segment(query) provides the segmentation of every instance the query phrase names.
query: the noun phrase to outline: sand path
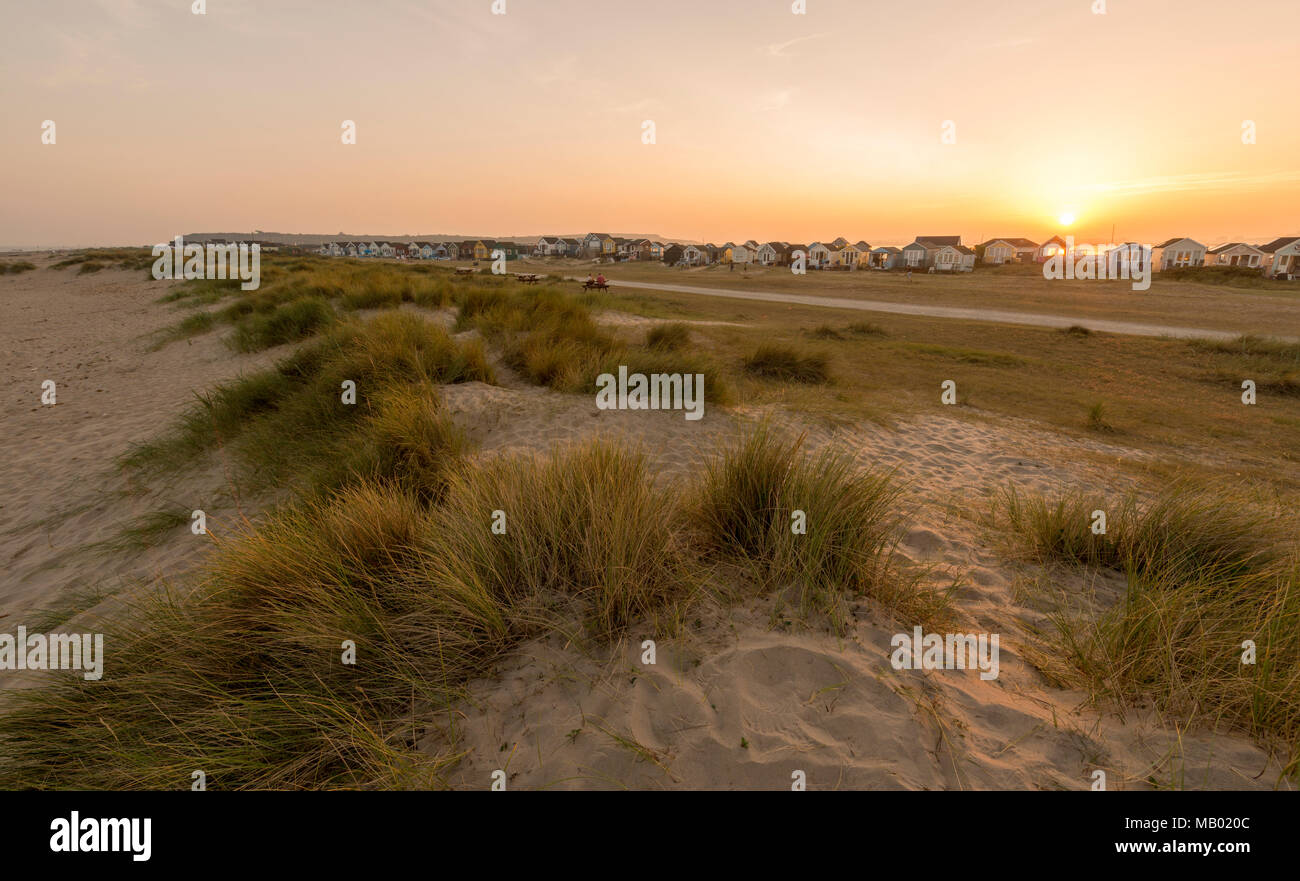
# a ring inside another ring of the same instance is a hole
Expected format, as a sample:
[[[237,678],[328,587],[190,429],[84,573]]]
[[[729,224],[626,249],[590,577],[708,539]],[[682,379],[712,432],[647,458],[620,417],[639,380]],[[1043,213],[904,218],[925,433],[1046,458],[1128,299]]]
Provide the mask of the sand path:
[[[1142,336],[1228,340],[1240,337],[1240,333],[1207,329],[1104,320],[1079,316],[1062,316],[990,309],[977,309],[869,300],[861,300],[770,292],[619,280],[611,283],[614,288],[636,288],[766,302],[776,302],[875,312],[948,318],[963,320],[1060,328],[1083,326],[1093,331]],[[1296,341],[1289,337],[1282,337],[1288,341]]]

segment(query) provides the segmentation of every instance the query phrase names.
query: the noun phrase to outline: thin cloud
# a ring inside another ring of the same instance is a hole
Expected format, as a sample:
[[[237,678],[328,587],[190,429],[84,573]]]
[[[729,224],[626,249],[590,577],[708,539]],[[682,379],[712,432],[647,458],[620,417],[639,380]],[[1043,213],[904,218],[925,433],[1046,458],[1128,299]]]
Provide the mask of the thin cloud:
[[[766,48],[767,53],[771,56],[776,57],[787,57],[786,50],[795,45],[807,41],[817,39],[827,36],[827,32],[798,37],[782,43],[769,44]]]
[[[1179,175],[1157,176],[1132,180],[1095,183],[1086,187],[1090,191],[1124,195],[1136,195],[1163,192],[1171,192],[1269,186],[1281,183],[1300,182],[1300,171],[1279,171],[1250,175],[1239,172],[1227,171],[1223,172],[1197,173]]]

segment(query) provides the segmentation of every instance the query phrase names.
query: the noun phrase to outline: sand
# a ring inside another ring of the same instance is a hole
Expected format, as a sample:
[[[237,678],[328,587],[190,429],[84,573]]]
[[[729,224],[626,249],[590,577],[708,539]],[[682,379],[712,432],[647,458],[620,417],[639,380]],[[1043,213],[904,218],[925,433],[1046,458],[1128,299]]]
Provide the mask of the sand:
[[[8,377],[0,445],[0,559],[5,575],[0,590],[0,624],[21,623],[34,613],[86,594],[117,594],[166,578],[180,578],[211,545],[211,539],[180,528],[166,541],[128,553],[116,553],[102,544],[116,541],[135,518],[160,509],[205,510],[210,532],[220,534],[240,512],[240,500],[230,496],[221,461],[198,463],[154,493],[129,483],[113,464],[134,445],[157,436],[198,393],[243,371],[269,364],[283,350],[236,356],[214,333],[149,351],[159,331],[175,324],[186,313],[156,302],[174,283],[150,281],[145,272],[108,269],[79,277],[76,267],[59,270],[46,268],[55,258],[36,258],[37,270],[0,279],[0,374]],[[56,405],[41,405],[42,382],[56,382]]]
[[[501,386],[470,383],[444,388],[444,401],[486,458],[602,436],[639,444],[659,480],[687,480],[711,452],[760,417],[804,433],[808,450],[834,447],[867,466],[891,468],[903,483],[910,524],[899,551],[943,583],[959,582],[955,603],[963,627],[1001,634],[1001,673],[991,682],[972,671],[899,671],[889,664],[890,638],[898,629],[875,603],[861,601],[845,634],[797,621],[776,597],[756,598],[735,607],[705,607],[681,636],[659,641],[655,665],[642,664],[641,632],[614,646],[583,646],[555,636],[528,643],[472,688],[451,729],[430,729],[422,747],[465,752],[448,779],[456,788],[487,788],[496,769],[507,771],[509,788],[789,788],[800,771],[809,789],[1088,789],[1095,768],[1106,770],[1108,788],[1273,788],[1280,770],[1248,737],[1178,730],[1142,711],[1089,708],[1083,694],[1052,688],[1023,657],[1045,615],[1023,598],[1023,573],[993,548],[974,515],[997,489],[1010,485],[1046,493],[1074,485],[1119,492],[1134,488],[1123,465],[1141,462],[1148,454],[1101,441],[1058,435],[1029,424],[965,413],[838,427],[800,423],[779,409],[708,409],[702,422],[687,422],[680,412],[600,411],[591,397],[559,394],[520,383],[503,370]],[[37,271],[0,278],[0,363],[7,378],[0,478],[0,631],[34,620],[37,610],[70,602],[82,611],[66,627],[123,611],[115,600],[96,603],[85,592],[125,596],[167,580],[181,582],[212,548],[212,540],[179,527],[143,549],[104,547],[137,517],[160,507],[207,510],[209,527],[218,535],[260,511],[268,500],[235,498],[218,455],[150,492],[128,484],[113,460],[166,427],[195,393],[283,354],[234,355],[215,333],[150,350],[156,334],[185,314],[155,302],[169,287],[138,272],[52,270],[42,257]],[[1103,603],[1119,595],[1118,578],[1066,585]],[[636,330],[650,321],[606,312],[603,322]],[[58,382],[58,405],[40,406],[41,381]],[[431,317],[446,326],[454,316],[444,312]]]

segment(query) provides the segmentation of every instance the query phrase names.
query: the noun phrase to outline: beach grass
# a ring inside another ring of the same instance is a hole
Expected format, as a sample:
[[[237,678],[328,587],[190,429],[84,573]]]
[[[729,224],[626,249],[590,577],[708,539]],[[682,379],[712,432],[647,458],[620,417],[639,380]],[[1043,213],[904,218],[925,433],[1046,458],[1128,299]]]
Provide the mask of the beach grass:
[[[759,345],[743,362],[742,368],[747,374],[764,379],[807,384],[821,384],[830,382],[829,357],[823,353],[807,351],[792,345],[767,343]]]
[[[740,554],[756,575],[755,590],[794,584],[809,604],[833,612],[832,595],[881,595],[895,528],[894,493],[884,476],[857,476],[840,460],[791,458],[795,448],[762,431],[728,454],[704,477],[699,498],[658,484],[640,452],[596,441],[550,453],[469,460],[461,447],[411,433],[406,416],[396,416],[391,429],[442,475],[438,493],[419,494],[402,478],[407,466],[390,462],[327,493],[309,494],[222,538],[197,585],[159,591],[105,626],[114,661],[100,682],[62,674],[46,687],[11,694],[0,720],[0,787],[188,789],[194,770],[204,771],[209,789],[441,787],[443,772],[459,758],[445,721],[471,681],[526,637],[557,630],[585,640],[607,641],[634,624],[646,632],[672,633],[694,602],[723,594],[701,557],[732,554],[731,540],[747,542]],[[749,521],[731,491],[746,484],[753,500],[771,494],[772,517]],[[781,535],[788,504],[806,505],[810,529],[798,537]],[[435,732],[442,748],[419,748]]]
[[[711,459],[690,508],[693,520],[711,554],[745,566],[752,581],[768,588],[792,592],[802,613],[814,611],[829,615],[839,626],[845,623],[844,602],[856,597],[871,596],[912,622],[933,621],[948,603],[945,595],[924,589],[897,568],[894,553],[902,523],[898,508],[899,487],[888,472],[858,469],[851,460],[833,450],[811,455],[802,451],[803,437],[782,437],[768,423],[761,423],[747,438]]]
[[[404,438],[436,442],[435,449],[458,444],[441,415],[434,386],[445,383],[494,380],[492,370],[479,343],[454,343],[442,329],[415,314],[383,313],[365,322],[345,321],[325,335],[310,341],[272,368],[255,372],[206,392],[184,412],[177,426],[159,438],[132,449],[122,463],[147,473],[174,473],[215,448],[233,451],[243,480],[250,486],[263,486],[293,477],[306,479],[317,491],[327,491],[398,461],[422,492],[436,486],[438,480]]]
[[[690,334],[689,327],[685,324],[678,321],[657,325],[646,332],[646,346],[651,349],[666,351],[677,351],[688,345],[690,341]]]
[[[1111,503],[1095,494],[1067,493],[1053,501],[1008,490],[1000,499],[994,517],[1019,543],[1020,549],[1038,562],[1105,568],[1121,574],[1127,585],[1120,602],[1099,612],[1066,607],[1054,612],[1046,649],[1034,652],[1034,662],[1059,686],[1086,688],[1097,702],[1110,701],[1129,707],[1151,703],[1172,718],[1245,730],[1283,751],[1287,774],[1300,773],[1300,564],[1293,517],[1233,487],[1175,483],[1144,503],[1131,496]],[[1095,511],[1108,511],[1105,534],[1094,533]]]

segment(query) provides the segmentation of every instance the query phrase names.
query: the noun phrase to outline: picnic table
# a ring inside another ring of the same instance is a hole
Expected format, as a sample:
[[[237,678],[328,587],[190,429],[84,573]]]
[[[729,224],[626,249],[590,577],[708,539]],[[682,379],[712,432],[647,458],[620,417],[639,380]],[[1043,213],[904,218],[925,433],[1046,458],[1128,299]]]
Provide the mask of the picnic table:
[[[609,286],[608,282],[586,281],[583,284],[583,290],[608,290]]]
[[[535,284],[539,283],[539,276],[535,274],[526,274],[520,273],[515,276],[521,283],[528,284]]]
[[[472,275],[474,271],[472,268],[455,268],[455,275]]]

